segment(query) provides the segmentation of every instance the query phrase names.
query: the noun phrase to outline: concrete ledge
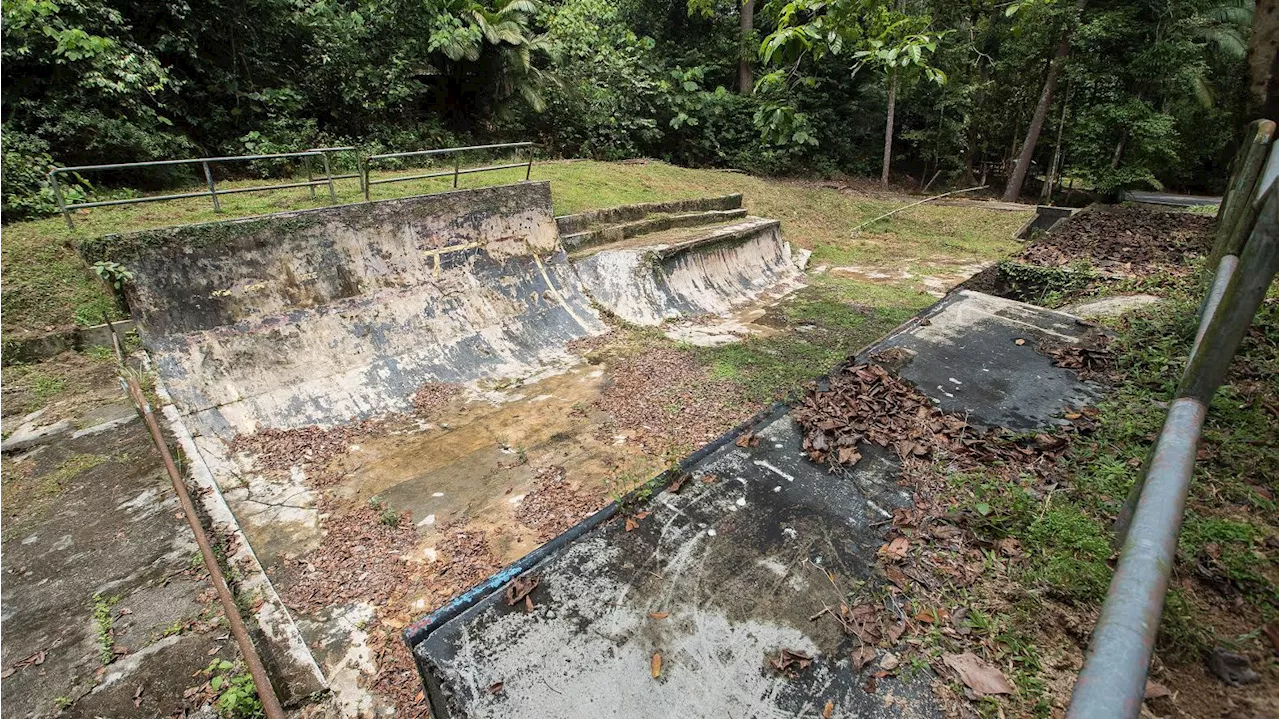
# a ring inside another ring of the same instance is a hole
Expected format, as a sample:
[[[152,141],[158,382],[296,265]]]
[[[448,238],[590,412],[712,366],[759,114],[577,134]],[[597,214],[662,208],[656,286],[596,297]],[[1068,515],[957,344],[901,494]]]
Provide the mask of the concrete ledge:
[[[94,347],[112,347],[111,326],[119,336],[135,330],[132,318],[88,327],[73,327],[56,330],[46,333],[36,333],[14,336],[10,333],[3,340],[2,361],[5,366],[18,363],[31,362],[50,358],[67,351],[79,351]]]
[[[693,213],[657,216],[562,236],[561,243],[569,251],[600,244],[605,244],[643,235],[672,229],[710,225],[743,218],[747,216],[746,209],[739,208],[726,210],[713,210]]]
[[[1039,205],[1036,208],[1036,215],[1031,218],[1014,233],[1014,238],[1024,240],[1030,239],[1035,232],[1049,232],[1064,220],[1069,218],[1082,210],[1078,208],[1073,208]]]
[[[583,232],[596,225],[615,224],[644,219],[648,214],[701,212],[717,210],[734,210],[742,207],[742,195],[738,193],[725,196],[633,204],[556,217],[557,226],[561,235],[570,235]]]

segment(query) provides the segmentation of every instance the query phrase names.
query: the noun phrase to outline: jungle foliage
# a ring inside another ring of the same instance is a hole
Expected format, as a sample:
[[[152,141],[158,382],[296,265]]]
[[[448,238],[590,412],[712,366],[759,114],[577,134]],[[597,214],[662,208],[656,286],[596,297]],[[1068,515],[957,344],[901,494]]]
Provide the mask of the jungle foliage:
[[[1160,186],[1214,189],[1244,125],[1251,0],[830,0],[759,0],[746,15],[734,0],[205,0],[3,0],[3,208],[6,220],[51,212],[54,199],[43,178],[50,166],[286,151],[350,143],[372,151],[408,150],[484,141],[535,139],[552,155],[614,159],[648,156],[688,165],[732,167],[757,173],[866,176],[891,166],[899,183],[1001,183],[1011,169],[1061,38],[1070,45],[1034,151],[1030,178],[1042,178],[1049,169],[1106,193]],[[105,178],[107,182],[142,189],[183,182],[182,175],[150,172]],[[78,194],[108,194],[88,176],[67,191]],[[281,164],[258,163],[243,171],[265,175],[289,171]]]

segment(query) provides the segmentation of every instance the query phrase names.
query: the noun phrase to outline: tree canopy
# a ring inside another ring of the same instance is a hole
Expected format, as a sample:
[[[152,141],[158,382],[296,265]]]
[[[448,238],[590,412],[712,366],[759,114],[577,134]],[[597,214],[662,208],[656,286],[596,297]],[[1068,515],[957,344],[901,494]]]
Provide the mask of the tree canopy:
[[[612,159],[647,156],[693,165],[727,166],[765,174],[870,175],[883,168],[901,182],[1005,182],[1025,154],[1027,194],[1059,176],[1110,194],[1138,186],[1215,189],[1247,121],[1259,63],[1251,59],[1253,3],[1246,0],[761,0],[387,0],[5,0],[3,4],[3,103],[4,210],[7,218],[50,211],[51,199],[41,177],[50,166],[298,150],[321,145],[354,144],[370,150],[410,150],[488,140],[536,139],[552,154]]]

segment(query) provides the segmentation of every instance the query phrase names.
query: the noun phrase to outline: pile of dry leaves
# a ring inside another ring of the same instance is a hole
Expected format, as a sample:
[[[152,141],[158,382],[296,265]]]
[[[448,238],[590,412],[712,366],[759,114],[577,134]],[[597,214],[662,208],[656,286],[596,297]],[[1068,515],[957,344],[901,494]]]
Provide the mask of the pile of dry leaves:
[[[319,613],[327,608],[363,601],[379,606],[405,593],[410,570],[408,557],[419,541],[408,512],[393,525],[383,519],[383,510],[370,504],[341,509],[326,506],[327,500],[321,499],[321,510],[327,514],[324,523],[325,535],[319,548],[293,560],[290,567],[290,579],[281,597],[290,608],[308,613]]]
[[[459,395],[462,391],[462,387],[452,383],[430,382],[423,384],[414,395],[412,399],[415,414],[428,418],[437,414]]]
[[[1119,207],[1082,212],[1064,222],[1043,238],[1027,247],[1019,258],[1032,264],[1051,267],[1063,266],[1084,258],[1103,273],[1146,274],[1157,267],[1167,269],[1183,265],[1186,254],[1205,254],[1211,246],[1215,221],[1213,217],[1190,213]]]
[[[325,471],[330,460],[347,452],[350,446],[375,433],[384,423],[379,420],[358,420],[326,429],[315,425],[285,430],[265,428],[251,435],[237,435],[231,444],[232,451],[249,453],[253,458],[254,466],[261,471],[273,474],[288,474],[295,465],[305,471],[311,484],[318,488],[329,486],[341,478]]]
[[[522,501],[515,507],[514,516],[519,523],[536,531],[540,543],[548,541],[592,514],[603,506],[603,498],[588,495],[575,489],[567,482],[565,469],[557,464],[539,469],[535,477],[533,489],[526,493]]]
[[[804,430],[803,449],[814,462],[827,464],[833,468],[854,466],[862,457],[859,447],[868,444],[891,449],[903,460],[914,458],[943,458],[951,460],[962,468],[997,462],[1020,465],[1057,459],[1052,453],[1065,447],[1065,439],[1042,434],[1031,438],[1011,439],[1004,430],[980,431],[963,418],[942,412],[912,385],[896,377],[877,364],[848,365],[821,383],[812,383],[802,402],[792,410],[792,416]]]
[[[610,420],[600,432],[601,439],[623,431],[651,454],[660,455],[674,447],[698,447],[716,438],[759,409],[759,405],[747,398],[733,381],[713,379],[690,353],[669,347],[655,346],[623,359],[611,371],[612,383],[592,405],[609,414]]]

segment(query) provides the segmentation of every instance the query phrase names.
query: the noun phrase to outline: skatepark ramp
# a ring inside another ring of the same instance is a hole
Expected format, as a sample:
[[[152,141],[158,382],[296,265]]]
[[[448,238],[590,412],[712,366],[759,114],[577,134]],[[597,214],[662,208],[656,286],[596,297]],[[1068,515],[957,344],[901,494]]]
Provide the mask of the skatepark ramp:
[[[796,286],[800,274],[777,221],[745,216],[740,195],[628,206],[553,218],[549,183],[533,182],[110,236],[89,241],[80,248],[87,261],[108,260],[126,264],[135,276],[127,290],[139,331],[178,407],[195,422],[198,433],[228,438],[265,428],[282,429],[324,425],[408,409],[413,394],[426,383],[472,384],[489,379],[529,377],[572,360],[564,348],[570,341],[607,331],[598,309],[635,324],[655,325],[672,318],[727,313],[774,287]]]
[[[470,383],[485,377],[527,376],[566,358],[563,346],[571,340],[606,331],[558,244],[548,183],[529,183],[106,237],[81,248],[87,260],[109,259],[126,264],[135,275],[128,294],[140,333],[177,405],[205,432],[225,437],[266,427],[286,429],[406,409],[414,392],[426,382]]]

